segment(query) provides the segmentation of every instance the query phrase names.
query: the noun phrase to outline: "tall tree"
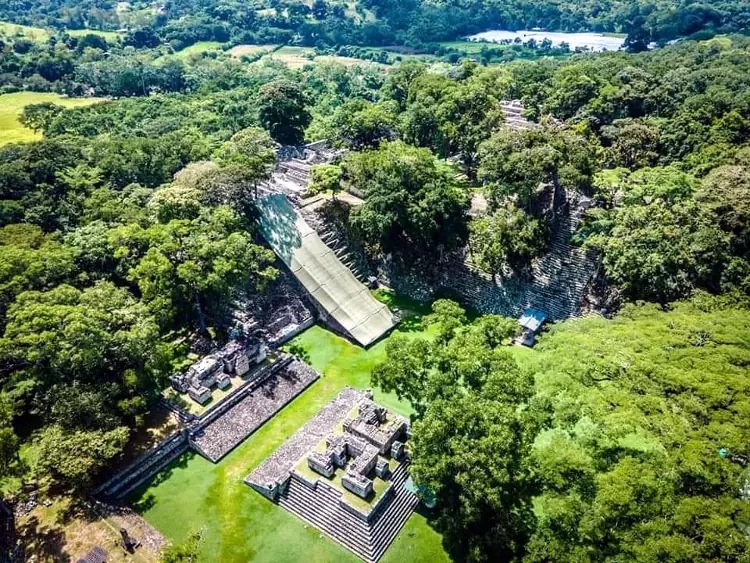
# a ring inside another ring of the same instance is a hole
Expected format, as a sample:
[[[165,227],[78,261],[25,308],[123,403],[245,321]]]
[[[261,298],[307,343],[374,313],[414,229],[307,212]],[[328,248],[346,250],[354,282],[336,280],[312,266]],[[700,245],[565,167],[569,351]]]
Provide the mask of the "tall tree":
[[[438,164],[429,150],[411,147],[399,141],[383,144],[376,150],[350,154],[343,162],[344,180],[363,193],[366,203],[352,212],[352,224],[373,249],[402,256],[410,255],[416,258],[436,257],[444,250],[455,248],[466,237],[466,213],[468,206],[467,195],[453,183],[451,171]]]
[[[260,122],[266,129],[274,140],[284,145],[300,145],[304,139],[304,130],[310,123],[312,118],[308,109],[309,101],[300,86],[287,80],[280,80],[265,85],[261,88],[258,101]]]

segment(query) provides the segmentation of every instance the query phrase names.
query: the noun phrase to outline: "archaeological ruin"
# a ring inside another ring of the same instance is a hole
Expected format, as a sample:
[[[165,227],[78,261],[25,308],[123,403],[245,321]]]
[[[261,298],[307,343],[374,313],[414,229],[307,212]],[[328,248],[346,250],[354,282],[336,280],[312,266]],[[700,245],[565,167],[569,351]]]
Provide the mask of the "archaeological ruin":
[[[409,423],[406,419],[372,402],[372,392],[345,388],[340,394],[246,478],[245,482],[266,497],[315,527],[366,561],[378,561],[420,501],[417,495],[406,487],[410,462],[408,452]]]

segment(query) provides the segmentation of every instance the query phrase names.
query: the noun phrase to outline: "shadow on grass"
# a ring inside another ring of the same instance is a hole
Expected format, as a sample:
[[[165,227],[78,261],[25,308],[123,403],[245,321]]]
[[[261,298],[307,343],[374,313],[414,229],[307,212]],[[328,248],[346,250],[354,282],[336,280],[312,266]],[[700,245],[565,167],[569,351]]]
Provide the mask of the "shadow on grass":
[[[35,555],[37,560],[48,561],[53,561],[61,563],[67,563],[71,561],[70,556],[63,551],[66,545],[66,535],[62,530],[50,528],[41,525],[37,517],[33,517],[18,528],[18,534],[22,541],[27,556]]]
[[[155,506],[155,496],[151,493],[145,493],[150,488],[156,486],[169,480],[176,469],[185,469],[193,458],[200,455],[191,450],[189,450],[179,456],[156,474],[154,477],[142,484],[125,497],[125,504],[131,506],[135,512],[142,514]]]

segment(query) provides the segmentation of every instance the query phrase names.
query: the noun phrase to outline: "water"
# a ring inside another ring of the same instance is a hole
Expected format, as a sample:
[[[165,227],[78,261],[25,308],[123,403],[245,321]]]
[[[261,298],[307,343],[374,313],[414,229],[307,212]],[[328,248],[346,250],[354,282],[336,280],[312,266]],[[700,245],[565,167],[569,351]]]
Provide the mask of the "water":
[[[537,31],[523,30],[517,31],[491,30],[467,37],[472,41],[480,41],[499,42],[503,40],[513,41],[518,37],[524,43],[533,38],[539,43],[546,39],[552,41],[553,46],[558,46],[565,41],[572,51],[581,46],[596,51],[606,50],[615,51],[623,48],[624,38],[607,36],[597,33],[572,33]]]

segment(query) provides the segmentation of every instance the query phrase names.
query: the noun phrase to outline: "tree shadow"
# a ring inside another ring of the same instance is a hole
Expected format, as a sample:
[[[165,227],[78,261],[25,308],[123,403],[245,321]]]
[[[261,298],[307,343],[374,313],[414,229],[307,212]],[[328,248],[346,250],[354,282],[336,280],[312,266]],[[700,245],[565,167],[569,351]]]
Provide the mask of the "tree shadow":
[[[291,265],[291,260],[295,250],[302,245],[302,237],[297,222],[300,218],[284,194],[272,194],[259,199],[256,203],[261,232],[271,247],[287,266]]]
[[[36,555],[38,560],[49,560],[61,563],[69,563],[71,560],[70,556],[63,551],[66,545],[66,536],[63,530],[57,529],[49,528],[40,524],[38,517],[32,517],[18,528],[18,534],[21,539],[23,545],[27,556]]]
[[[186,468],[192,459],[199,455],[192,450],[189,450],[180,455],[162,469],[153,477],[137,487],[125,497],[124,502],[133,508],[136,512],[140,514],[152,508],[155,504],[155,498],[153,494],[147,492],[151,487],[158,486],[171,478],[176,469],[182,469]]]

